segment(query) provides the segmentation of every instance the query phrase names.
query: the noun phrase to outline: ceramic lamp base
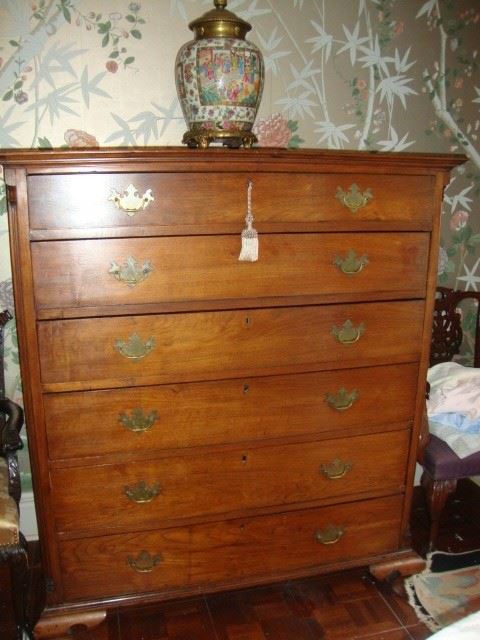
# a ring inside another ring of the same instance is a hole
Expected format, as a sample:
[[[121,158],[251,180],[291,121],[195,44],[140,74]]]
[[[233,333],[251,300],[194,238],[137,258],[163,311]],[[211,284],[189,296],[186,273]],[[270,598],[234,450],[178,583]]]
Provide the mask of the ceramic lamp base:
[[[221,143],[225,146],[232,148],[238,148],[242,146],[245,148],[251,148],[253,143],[257,142],[257,138],[251,131],[233,130],[224,131],[220,130],[207,130],[189,129],[183,136],[182,142],[192,148],[208,148],[210,144],[214,142]]]

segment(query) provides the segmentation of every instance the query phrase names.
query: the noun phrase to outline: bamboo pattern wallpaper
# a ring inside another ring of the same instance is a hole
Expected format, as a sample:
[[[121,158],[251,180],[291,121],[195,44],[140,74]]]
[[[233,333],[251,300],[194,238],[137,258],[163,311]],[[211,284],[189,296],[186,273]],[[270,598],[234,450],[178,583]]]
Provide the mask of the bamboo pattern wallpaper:
[[[370,151],[416,151],[465,153],[470,161],[455,172],[444,198],[438,282],[461,289],[480,290],[480,83],[479,58],[480,0],[230,0],[227,7],[254,26],[248,37],[259,46],[265,57],[266,85],[255,129],[260,146],[342,148]],[[0,148],[158,145],[179,145],[186,128],[175,91],[174,62],[178,48],[192,36],[187,23],[213,7],[211,0],[0,0]],[[4,185],[0,183],[0,308],[13,309],[13,301]],[[21,403],[21,385],[14,320],[6,329],[7,393]],[[464,322],[471,351],[474,310],[466,308]],[[24,452],[24,482],[28,485],[28,461]]]

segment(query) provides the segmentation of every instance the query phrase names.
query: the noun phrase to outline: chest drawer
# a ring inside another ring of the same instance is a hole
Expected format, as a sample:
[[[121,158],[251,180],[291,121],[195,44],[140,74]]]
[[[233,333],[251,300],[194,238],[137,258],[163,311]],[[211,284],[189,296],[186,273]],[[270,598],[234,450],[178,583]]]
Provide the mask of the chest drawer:
[[[37,309],[117,306],[122,314],[126,305],[210,300],[249,299],[294,296],[334,296],[338,302],[346,296],[360,292],[370,295],[420,297],[424,295],[429,235],[419,233],[371,234],[266,234],[260,238],[260,260],[254,263],[239,262],[240,236],[204,236],[80,241],[34,242],[32,249],[35,296]]]
[[[405,462],[410,434],[407,429],[392,432],[315,442],[239,449],[208,453],[202,452],[123,464],[54,469],[51,473],[51,483],[54,500],[57,531],[76,535],[80,532],[103,533],[110,529],[129,530],[154,528],[161,522],[174,521],[192,517],[234,512],[263,507],[308,502],[370,492],[398,493],[404,484]]]
[[[330,173],[234,172],[130,173],[102,173],[75,175],[33,175],[28,178],[30,227],[35,237],[79,237],[92,235],[91,229],[116,228],[119,233],[150,235],[174,230],[178,233],[208,233],[221,228],[241,230],[246,212],[247,182],[253,180],[253,211],[258,229],[262,232],[280,225],[316,224],[333,220],[355,228],[367,222],[382,222],[393,228],[400,223],[418,229],[430,229],[432,222],[432,199],[435,181],[433,176],[376,174],[372,173]]]
[[[413,418],[417,379],[417,364],[398,365],[276,376],[108,390],[47,394],[43,397],[50,460],[91,456],[93,442],[95,455],[117,454],[128,451],[132,456],[150,451],[227,443],[255,441],[284,436],[317,435],[322,433],[341,434],[348,430],[367,432],[382,425],[405,423]]]
[[[424,301],[401,302],[294,307],[237,311],[207,312],[132,317],[102,318],[40,322],[38,329],[40,352],[41,376],[45,391],[82,389],[226,378],[250,375],[278,374],[320,369],[414,361],[418,360],[421,349]]]
[[[368,557],[389,552],[398,547],[402,499],[400,495],[365,501],[258,517],[237,519],[140,533],[61,541],[59,547],[65,597],[70,600],[162,590],[164,594],[174,594],[176,589],[190,585],[203,588],[220,584],[227,585],[246,579],[253,585],[256,577],[275,576],[279,579],[314,571],[337,562],[360,561]],[[338,540],[329,544],[322,543],[322,539]]]

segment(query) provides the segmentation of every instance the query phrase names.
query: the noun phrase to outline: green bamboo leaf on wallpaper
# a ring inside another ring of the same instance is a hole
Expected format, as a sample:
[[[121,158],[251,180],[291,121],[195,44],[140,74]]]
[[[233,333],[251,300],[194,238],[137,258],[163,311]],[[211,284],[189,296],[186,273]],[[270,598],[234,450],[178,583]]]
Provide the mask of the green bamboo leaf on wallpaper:
[[[64,45],[55,42],[46,52],[43,56],[39,57],[39,66],[34,78],[33,86],[38,89],[43,81],[52,88],[55,88],[56,84],[55,78],[60,74],[65,73],[76,78],[77,74],[72,64],[76,59],[86,53],[87,49],[75,49],[75,43],[68,43]]]
[[[43,107],[50,117],[50,123],[52,124],[64,114],[68,114],[78,116],[78,112],[69,106],[78,103],[78,100],[70,95],[78,86],[77,82],[72,82],[60,87],[56,88],[44,97],[30,105],[27,109],[27,111],[35,110],[39,107]]]
[[[111,134],[105,141],[107,144],[113,142],[118,142],[120,146],[135,146],[136,142],[130,124],[119,116],[111,112],[111,115],[115,122],[119,125],[120,129]]]
[[[304,141],[296,132],[299,126],[298,121],[292,120],[287,121],[287,127],[293,134],[290,139],[288,145],[289,148],[299,148]]]
[[[90,96],[95,95],[107,98],[111,98],[111,95],[99,87],[100,83],[104,80],[107,75],[105,71],[100,72],[90,79],[89,76],[88,66],[85,66],[80,79],[80,86],[83,100],[86,106],[90,108]],[[112,53],[110,57],[112,57]]]
[[[159,135],[158,125],[160,118],[150,111],[146,111],[140,113],[129,120],[129,122],[138,123],[135,129],[135,135],[138,137],[143,137],[143,142],[146,146],[152,137],[157,140]]]
[[[17,139],[10,135],[11,133],[23,125],[25,121],[19,121],[12,123],[8,122],[14,112],[14,107],[12,104],[7,110],[0,118],[0,147],[7,148],[13,147],[17,147],[21,146]]]
[[[39,137],[38,140],[38,148],[43,149],[52,149],[53,147],[52,143],[50,141],[47,137]]]
[[[467,246],[475,251],[476,246],[480,244],[480,233],[478,234],[471,235],[467,242]]]

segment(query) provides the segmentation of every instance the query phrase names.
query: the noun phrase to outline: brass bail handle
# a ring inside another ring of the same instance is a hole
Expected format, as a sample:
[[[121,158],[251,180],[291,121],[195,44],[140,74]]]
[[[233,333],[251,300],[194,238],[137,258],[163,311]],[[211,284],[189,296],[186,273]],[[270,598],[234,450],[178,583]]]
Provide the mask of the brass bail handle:
[[[341,327],[333,326],[331,332],[331,333],[341,344],[345,345],[349,345],[353,344],[358,341],[365,331],[365,327],[364,323],[362,323],[356,327],[355,327],[349,318]]]
[[[349,393],[344,387],[340,388],[336,394],[326,393],[325,399],[329,406],[334,409],[341,412],[346,411],[351,408],[359,397],[358,390],[354,389]]]
[[[372,189],[368,188],[363,192],[361,192],[357,184],[353,183],[349,188],[347,192],[343,190],[340,186],[337,187],[336,198],[354,214],[360,209],[366,206],[373,197]]]
[[[148,573],[152,571],[157,566],[162,562],[162,555],[160,554],[153,555],[145,550],[140,552],[136,558],[132,556],[127,556],[127,562],[130,567],[135,571],[139,573]]]
[[[143,341],[138,334],[134,333],[125,341],[118,339],[115,342],[114,347],[118,353],[124,357],[132,360],[137,361],[143,358],[151,352],[155,348],[156,344],[155,338],[152,336],[145,341]]]
[[[123,412],[118,415],[118,420],[123,426],[126,429],[133,432],[140,433],[144,432],[150,429],[159,418],[158,412],[154,410],[147,413],[141,408],[135,408],[128,414]]]
[[[320,468],[321,472],[330,480],[335,480],[343,478],[352,468],[352,463],[343,461],[337,458],[333,462],[326,464],[322,464]]]
[[[131,289],[146,279],[153,270],[153,264],[148,260],[144,261],[143,266],[132,256],[128,256],[122,265],[112,260],[108,273],[112,275],[116,280],[126,285]]]
[[[316,541],[324,545],[335,544],[339,542],[344,533],[344,528],[332,525],[322,530],[317,530],[314,535]]]
[[[355,251],[349,250],[345,257],[335,256],[333,264],[341,271],[345,274],[351,276],[360,273],[369,262],[368,256],[366,254],[359,256],[357,256]]]
[[[133,502],[140,504],[148,503],[155,499],[161,492],[161,488],[160,483],[157,482],[150,486],[147,485],[145,481],[141,481],[134,486],[124,486],[123,492],[126,496],[129,499]]]
[[[133,184],[129,184],[122,194],[112,187],[108,200],[113,202],[117,208],[123,210],[129,216],[133,216],[138,212],[147,208],[148,205],[155,200],[151,189],[147,189],[141,197],[137,189]]]

